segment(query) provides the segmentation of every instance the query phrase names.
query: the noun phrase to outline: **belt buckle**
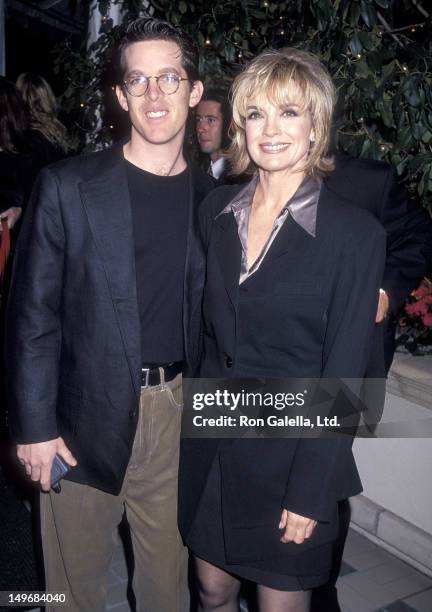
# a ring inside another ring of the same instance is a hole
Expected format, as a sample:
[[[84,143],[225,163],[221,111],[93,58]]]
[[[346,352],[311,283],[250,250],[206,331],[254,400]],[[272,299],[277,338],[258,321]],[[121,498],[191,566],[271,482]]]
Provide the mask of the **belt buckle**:
[[[147,388],[149,385],[149,380],[150,368],[143,368],[141,370],[143,376],[144,371],[145,373],[145,383],[143,386],[142,382],[142,375],[141,377],[141,388]]]

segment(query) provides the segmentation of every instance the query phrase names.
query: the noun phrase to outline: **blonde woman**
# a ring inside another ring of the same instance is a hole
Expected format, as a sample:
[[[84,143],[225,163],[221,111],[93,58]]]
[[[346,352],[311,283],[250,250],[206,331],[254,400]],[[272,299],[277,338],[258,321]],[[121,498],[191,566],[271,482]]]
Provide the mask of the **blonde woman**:
[[[326,187],[326,179],[335,167],[328,151],[335,92],[331,77],[315,56],[295,49],[268,50],[252,61],[233,83],[233,140],[229,157],[236,173],[249,172],[253,176],[246,186],[223,186],[210,193],[202,205],[200,227],[208,260],[203,300],[203,342],[199,376],[206,378],[362,378],[370,348],[385,255],[385,231],[370,215]],[[194,557],[199,589],[199,611],[237,612],[241,578],[257,583],[260,612],[304,612],[309,610],[311,589],[327,582],[330,573],[333,542],[337,534],[337,501],[361,492],[361,484],[351,451],[351,439],[340,436],[334,439],[285,439],[183,440],[180,468],[180,528]]]
[[[66,128],[57,117],[57,103],[53,92],[47,81],[41,76],[23,72],[17,79],[16,84],[21,93],[27,108],[29,116],[29,149],[38,159],[42,166],[66,157],[72,149],[69,137]]]

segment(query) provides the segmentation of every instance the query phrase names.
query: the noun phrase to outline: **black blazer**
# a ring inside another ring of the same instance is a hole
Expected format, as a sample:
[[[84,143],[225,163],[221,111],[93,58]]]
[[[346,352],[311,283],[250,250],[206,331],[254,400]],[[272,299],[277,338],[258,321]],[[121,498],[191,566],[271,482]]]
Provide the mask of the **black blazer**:
[[[395,168],[386,163],[378,161],[352,158],[337,154],[336,159],[336,168],[325,181],[329,190],[343,197],[349,198],[353,203],[372,213],[380,222],[386,231],[387,241],[386,263],[381,287],[389,294],[392,313],[397,314],[412,290],[417,288],[420,282],[432,269],[432,221],[429,213],[413,200],[398,181]]]
[[[239,286],[241,247],[233,214],[215,215],[239,192],[239,187],[220,187],[208,196],[201,206],[201,230],[207,253],[207,272],[203,303],[203,343],[200,376],[211,378],[262,377],[279,378],[300,377],[361,378],[364,374],[370,346],[385,257],[385,232],[373,216],[333,193],[324,184],[318,205],[317,234],[314,239],[289,217],[277,236],[258,271]],[[322,521],[305,547],[316,546],[335,537],[336,502],[362,490],[352,454],[350,438],[340,436],[335,440],[310,439],[264,440],[183,440],[180,469],[180,526],[185,539],[190,530],[212,461],[219,450],[222,471],[225,543],[229,562],[239,562],[293,553],[294,548],[280,546],[277,525],[281,507]]]
[[[70,472],[70,479],[116,494],[120,489],[130,456],[138,418],[141,367],[139,318],[136,289],[133,230],[126,172],[120,146],[109,150],[62,161],[46,168],[41,172],[24,221],[17,247],[7,315],[6,362],[9,393],[9,418],[12,437],[17,443],[33,443],[62,436],[77,459],[79,465]],[[214,185],[199,169],[189,167],[190,187],[188,245],[185,267],[183,324],[185,339],[192,335],[190,330],[197,301],[195,275],[202,272],[202,259],[194,254],[196,216],[195,207]],[[186,343],[186,363],[193,358]]]
[[[336,169],[326,179],[327,188],[336,194],[347,197],[355,204],[372,213],[380,222],[386,231],[387,239],[386,262],[381,286],[389,295],[391,314],[380,324],[376,325],[371,353],[367,368],[367,376],[373,378],[384,378],[391,365],[395,349],[395,334],[398,314],[408,296],[432,270],[432,221],[430,215],[412,199],[398,181],[395,169],[387,163],[372,160],[358,159],[336,154]]]

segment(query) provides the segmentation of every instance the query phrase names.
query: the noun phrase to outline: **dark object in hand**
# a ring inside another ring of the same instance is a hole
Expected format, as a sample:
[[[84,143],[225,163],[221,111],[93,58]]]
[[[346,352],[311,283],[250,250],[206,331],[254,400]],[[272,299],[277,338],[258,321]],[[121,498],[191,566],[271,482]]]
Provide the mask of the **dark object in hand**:
[[[64,461],[60,456],[57,453],[54,459],[51,470],[51,487],[54,492],[59,493],[61,492],[61,488],[60,481],[70,470],[71,466]]]

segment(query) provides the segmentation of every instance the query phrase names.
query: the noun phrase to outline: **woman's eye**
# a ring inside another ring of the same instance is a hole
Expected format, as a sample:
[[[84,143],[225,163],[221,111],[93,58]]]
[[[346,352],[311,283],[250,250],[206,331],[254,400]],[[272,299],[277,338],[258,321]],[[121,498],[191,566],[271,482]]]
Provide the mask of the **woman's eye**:
[[[298,113],[292,109],[287,109],[283,111],[282,115],[285,117],[297,117],[298,115]]]
[[[247,117],[247,120],[252,120],[257,119],[261,117],[261,114],[257,111],[253,111],[249,113]]]

